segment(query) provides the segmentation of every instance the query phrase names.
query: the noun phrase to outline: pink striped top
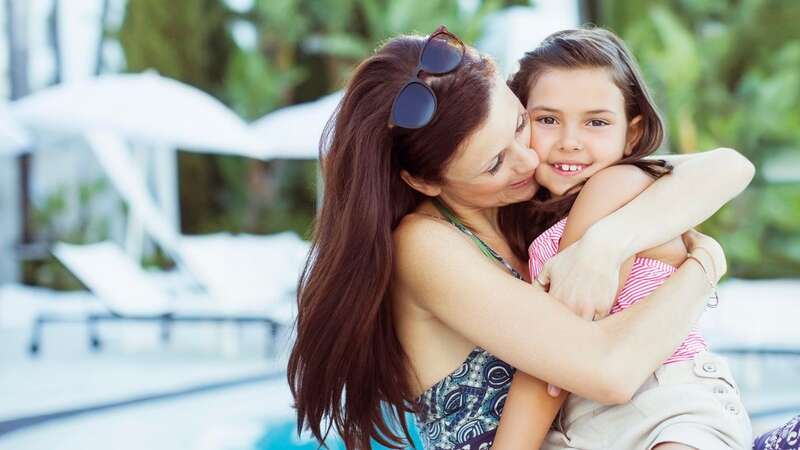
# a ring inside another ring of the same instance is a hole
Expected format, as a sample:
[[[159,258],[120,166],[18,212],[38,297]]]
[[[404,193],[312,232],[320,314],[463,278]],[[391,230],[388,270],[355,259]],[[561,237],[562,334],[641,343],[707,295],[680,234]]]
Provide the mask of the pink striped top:
[[[628,277],[619,293],[610,313],[612,314],[625,309],[647,296],[660,286],[676,271],[675,267],[661,261],[649,258],[636,257]],[[548,229],[536,238],[529,247],[529,268],[532,280],[540,273],[546,261],[558,253],[558,247],[566,225],[566,217]],[[664,364],[693,359],[696,354],[707,349],[706,342],[695,327]]]

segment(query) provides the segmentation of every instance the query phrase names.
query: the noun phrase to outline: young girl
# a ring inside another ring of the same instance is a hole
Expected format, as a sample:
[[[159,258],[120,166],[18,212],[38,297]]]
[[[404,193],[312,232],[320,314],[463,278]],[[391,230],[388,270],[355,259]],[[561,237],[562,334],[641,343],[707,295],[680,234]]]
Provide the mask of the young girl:
[[[664,128],[632,56],[618,37],[603,29],[581,29],[556,32],[521,60],[521,67],[509,84],[528,109],[532,125],[532,144],[541,161],[535,176],[542,188],[538,193],[539,225],[548,228],[529,245],[531,279],[535,281],[548,259],[580,238],[589,226],[627,203],[655,179],[671,171],[667,162],[642,159],[660,147]],[[495,442],[495,448],[590,449],[743,449],[752,446],[751,425],[740,399],[738,389],[725,362],[709,352],[698,330],[692,330],[683,342],[630,399],[620,399],[619,405],[605,405],[567,393],[549,399],[543,382],[517,371],[506,402]],[[689,255],[680,237],[670,242],[636,255],[621,266],[620,287],[610,315],[627,308],[649,295],[668,278]],[[590,321],[596,311],[583,309],[573,311]],[[541,424],[548,423],[564,403],[549,433]],[[636,181],[621,185],[619,178]],[[706,266],[710,278],[716,268]]]

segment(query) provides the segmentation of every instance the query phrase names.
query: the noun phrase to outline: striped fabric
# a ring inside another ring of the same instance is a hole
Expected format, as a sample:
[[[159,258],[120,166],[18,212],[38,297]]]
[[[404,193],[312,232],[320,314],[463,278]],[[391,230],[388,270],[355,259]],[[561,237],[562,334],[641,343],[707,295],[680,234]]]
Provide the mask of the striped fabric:
[[[610,313],[613,314],[629,307],[650,294],[665,282],[676,270],[673,266],[654,259],[640,257],[636,257],[628,277],[619,293]],[[546,261],[557,254],[560,241],[565,229],[566,223],[566,217],[537,237],[531,244],[529,248],[529,269],[533,280],[541,272]],[[703,338],[695,327],[688,335],[671,356],[663,364],[681,361],[692,360],[697,353],[708,349]]]

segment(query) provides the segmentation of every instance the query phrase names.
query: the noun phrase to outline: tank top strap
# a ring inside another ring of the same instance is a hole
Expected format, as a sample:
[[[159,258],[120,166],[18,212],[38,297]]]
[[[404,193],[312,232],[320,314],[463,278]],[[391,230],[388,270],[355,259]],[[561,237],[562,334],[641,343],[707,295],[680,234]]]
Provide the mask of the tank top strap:
[[[494,260],[502,264],[514,277],[521,280],[523,279],[519,272],[498,253],[487,244],[458,219],[455,215],[438,197],[433,197],[432,201],[434,205],[447,219],[451,223],[459,230],[470,238],[478,247],[485,256]]]

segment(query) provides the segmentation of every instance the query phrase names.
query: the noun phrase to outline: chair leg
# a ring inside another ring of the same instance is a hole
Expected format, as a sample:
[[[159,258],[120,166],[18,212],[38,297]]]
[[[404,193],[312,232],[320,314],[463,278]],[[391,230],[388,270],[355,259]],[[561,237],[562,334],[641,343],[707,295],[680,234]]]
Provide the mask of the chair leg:
[[[90,351],[96,351],[101,350],[102,344],[97,327],[98,318],[94,316],[90,316],[87,320],[87,331],[89,339]]]
[[[31,338],[28,349],[31,356],[35,356],[39,354],[41,347],[42,331],[45,321],[42,315],[37,316],[33,325],[32,333]]]
[[[277,342],[279,330],[279,326],[277,323],[269,322],[267,325],[268,336],[267,338],[265,356],[269,358],[277,355]]]
[[[164,318],[161,322],[161,332],[160,336],[162,344],[168,343],[171,337],[172,322],[171,318]]]

